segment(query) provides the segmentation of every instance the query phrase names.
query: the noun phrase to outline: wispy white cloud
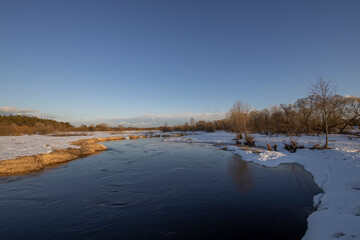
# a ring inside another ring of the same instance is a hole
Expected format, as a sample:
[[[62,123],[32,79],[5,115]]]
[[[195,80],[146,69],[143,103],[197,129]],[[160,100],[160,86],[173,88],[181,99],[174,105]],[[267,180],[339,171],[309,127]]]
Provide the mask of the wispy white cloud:
[[[353,98],[357,96],[348,95],[343,96],[346,98]]]
[[[23,109],[19,109],[15,107],[5,106],[4,107],[0,107],[0,115],[27,115],[32,114],[36,112],[38,112],[38,110]]]
[[[38,113],[36,114],[32,114],[29,116],[35,116],[40,118],[53,119],[57,119],[61,118],[57,115],[55,115],[44,113]]]
[[[18,115],[31,116],[35,116],[41,118],[48,118],[53,119],[58,118],[58,116],[44,113],[41,113],[37,110],[25,109],[21,109],[14,107],[6,106],[2,106],[4,107],[0,107],[0,115]]]
[[[136,118],[146,118],[144,119],[150,118],[154,120],[159,119],[179,120],[184,120],[189,122],[190,118],[194,118],[196,120],[202,120],[209,121],[221,119],[225,117],[225,113],[219,112],[215,112],[197,113],[188,112],[186,113],[179,113],[159,114],[152,114],[139,116]]]

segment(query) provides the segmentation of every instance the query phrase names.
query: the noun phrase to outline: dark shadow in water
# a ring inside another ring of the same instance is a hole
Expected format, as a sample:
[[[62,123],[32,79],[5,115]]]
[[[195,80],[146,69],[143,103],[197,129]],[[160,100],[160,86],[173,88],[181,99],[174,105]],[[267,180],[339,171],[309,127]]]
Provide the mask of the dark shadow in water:
[[[250,191],[254,183],[253,182],[253,178],[251,170],[248,168],[248,164],[247,162],[242,160],[239,156],[234,155],[229,161],[228,168],[229,173],[233,180],[236,186],[240,193],[244,194],[249,191]]]

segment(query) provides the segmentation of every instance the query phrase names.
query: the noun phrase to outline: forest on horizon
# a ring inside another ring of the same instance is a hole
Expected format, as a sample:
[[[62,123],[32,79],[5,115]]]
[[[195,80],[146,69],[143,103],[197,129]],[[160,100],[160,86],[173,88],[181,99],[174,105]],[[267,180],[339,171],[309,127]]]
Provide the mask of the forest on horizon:
[[[211,121],[204,121],[200,120],[196,122],[193,118],[189,121],[181,125],[168,126],[165,122],[164,126],[146,128],[117,126],[112,127],[105,123],[87,126],[83,125],[76,127],[67,122],[61,122],[49,119],[44,119],[32,116],[16,115],[0,115],[0,135],[47,134],[62,132],[106,131],[143,130],[160,130],[165,132],[172,131],[202,131],[213,132],[217,130],[222,130],[234,132],[241,138],[245,134],[255,133],[272,134],[287,134],[291,135],[302,134],[308,134],[332,132],[344,133],[350,126],[360,126],[360,97],[354,96],[343,96],[336,94],[336,87],[331,85],[329,81],[319,79],[311,88],[308,96],[298,99],[294,104],[285,104],[275,105],[270,108],[265,108],[261,110],[251,109],[248,103],[236,102],[226,115],[226,119]]]

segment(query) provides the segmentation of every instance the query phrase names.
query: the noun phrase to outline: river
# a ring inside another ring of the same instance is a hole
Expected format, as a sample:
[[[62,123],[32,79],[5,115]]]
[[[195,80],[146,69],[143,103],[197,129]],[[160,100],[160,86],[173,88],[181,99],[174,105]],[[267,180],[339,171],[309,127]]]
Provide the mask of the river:
[[[140,139],[105,143],[109,151],[74,161],[39,172],[24,176],[0,177],[0,239],[300,239],[306,232],[308,215],[312,210],[312,197],[322,191],[314,184],[312,176],[300,166],[292,164],[282,165],[276,168],[261,167],[244,161],[238,156],[208,144],[196,144],[163,142],[159,139]]]

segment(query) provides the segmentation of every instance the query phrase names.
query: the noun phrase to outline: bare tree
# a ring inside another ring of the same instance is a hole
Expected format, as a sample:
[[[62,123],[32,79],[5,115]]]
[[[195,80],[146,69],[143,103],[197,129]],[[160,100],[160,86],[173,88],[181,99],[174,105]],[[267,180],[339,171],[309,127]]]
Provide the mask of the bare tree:
[[[304,131],[307,135],[310,132],[312,116],[314,115],[314,106],[313,102],[311,98],[307,97],[308,98],[302,98],[297,100],[295,104],[296,110],[298,114],[298,117],[300,122],[300,126],[302,130],[303,133]]]
[[[298,113],[295,109],[294,105],[292,104],[280,104],[280,106],[283,112],[285,119],[285,124],[287,133],[293,135],[298,133],[298,128],[299,124],[298,117]]]
[[[270,112],[270,117],[269,122],[270,132],[273,133],[286,133],[286,123],[284,113],[281,107],[275,105],[271,107]]]
[[[163,126],[159,127],[159,129],[163,132],[168,132],[172,130],[168,125],[168,124],[166,121]]]
[[[348,97],[344,97],[344,104],[342,108],[341,109],[342,117],[343,121],[343,125],[340,130],[340,133],[342,133],[346,127],[352,124],[356,123],[356,121],[360,119],[360,97],[352,96]]]
[[[331,85],[330,81],[325,80],[321,77],[310,89],[309,98],[311,98],[315,104],[315,106],[320,110],[323,126],[326,136],[325,148],[328,148],[328,138],[329,130],[328,125],[329,117],[331,113],[331,107],[333,103],[335,95],[336,95],[336,87],[332,85]]]
[[[238,139],[240,139],[244,136],[242,136],[243,133],[247,134],[247,126],[248,114],[251,108],[247,105],[249,104],[244,104],[239,101],[233,105],[233,106],[228,114],[228,118],[232,129],[232,131],[236,133]]]

